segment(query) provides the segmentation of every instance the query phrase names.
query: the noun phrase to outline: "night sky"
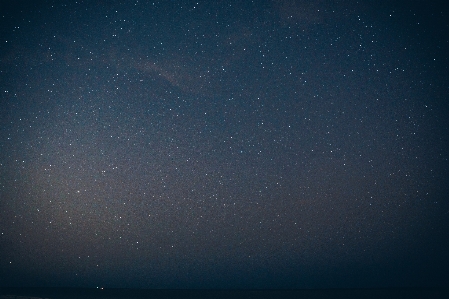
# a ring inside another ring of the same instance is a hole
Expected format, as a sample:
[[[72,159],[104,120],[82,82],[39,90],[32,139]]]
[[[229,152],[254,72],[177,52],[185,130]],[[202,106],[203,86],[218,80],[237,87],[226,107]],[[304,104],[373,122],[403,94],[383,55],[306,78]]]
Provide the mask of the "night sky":
[[[0,1],[0,286],[152,288],[345,288],[437,286],[449,285],[449,10],[443,1],[178,1],[4,1]]]

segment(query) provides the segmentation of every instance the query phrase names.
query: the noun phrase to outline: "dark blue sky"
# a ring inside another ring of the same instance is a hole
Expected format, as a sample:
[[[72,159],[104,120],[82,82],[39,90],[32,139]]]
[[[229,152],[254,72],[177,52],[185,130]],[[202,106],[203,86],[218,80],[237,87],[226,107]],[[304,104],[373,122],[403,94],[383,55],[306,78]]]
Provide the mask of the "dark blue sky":
[[[318,288],[446,286],[449,281],[448,226],[449,222],[448,177],[449,12],[447,6],[431,1],[376,1],[373,5],[358,1],[281,1],[1,1],[0,11],[0,286],[47,286],[153,288]]]

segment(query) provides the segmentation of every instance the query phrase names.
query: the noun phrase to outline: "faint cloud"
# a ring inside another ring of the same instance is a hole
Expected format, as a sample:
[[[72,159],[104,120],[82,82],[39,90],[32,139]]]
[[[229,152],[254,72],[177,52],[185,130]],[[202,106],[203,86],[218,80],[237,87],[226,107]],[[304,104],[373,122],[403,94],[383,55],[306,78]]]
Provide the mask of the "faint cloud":
[[[135,64],[135,68],[149,75],[155,76],[159,76],[170,83],[173,86],[179,88],[185,92],[198,93],[204,93],[207,89],[206,87],[208,83],[208,74],[207,70],[198,69],[189,59],[181,56],[174,56],[169,59],[159,60],[155,60],[147,59],[141,62]]]
[[[320,9],[323,5],[322,1],[314,1],[292,0],[283,0],[281,1],[275,1],[274,4],[277,11],[282,21],[289,23],[318,24],[323,21],[323,12],[320,12]]]
[[[359,13],[367,9],[365,4],[352,0],[348,0],[343,3],[335,1],[317,0],[313,1],[299,0],[281,0],[279,1],[273,1],[273,6],[281,21],[290,25],[292,24],[302,26],[306,26],[324,23],[329,19],[343,18],[353,14],[358,11]]]

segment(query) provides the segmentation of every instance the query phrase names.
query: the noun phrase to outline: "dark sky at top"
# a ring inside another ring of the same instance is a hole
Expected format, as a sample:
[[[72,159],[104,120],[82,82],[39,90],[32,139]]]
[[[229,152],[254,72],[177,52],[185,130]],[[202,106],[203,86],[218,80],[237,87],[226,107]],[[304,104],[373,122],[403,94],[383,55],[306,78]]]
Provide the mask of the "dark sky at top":
[[[448,152],[449,126],[449,12],[444,2],[430,1],[127,1],[0,1],[0,286],[45,286],[159,288],[293,288],[441,286],[448,284],[449,251]]]

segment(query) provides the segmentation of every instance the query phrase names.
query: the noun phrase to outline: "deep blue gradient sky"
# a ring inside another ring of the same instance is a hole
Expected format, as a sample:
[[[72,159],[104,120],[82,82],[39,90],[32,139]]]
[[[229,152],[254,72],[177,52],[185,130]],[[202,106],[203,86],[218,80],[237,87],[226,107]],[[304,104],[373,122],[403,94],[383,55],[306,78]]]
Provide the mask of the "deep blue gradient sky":
[[[0,14],[0,286],[47,286],[156,288],[290,288],[447,286],[449,261],[448,143],[449,133],[449,12],[446,6],[435,1],[329,1],[1,1]]]

